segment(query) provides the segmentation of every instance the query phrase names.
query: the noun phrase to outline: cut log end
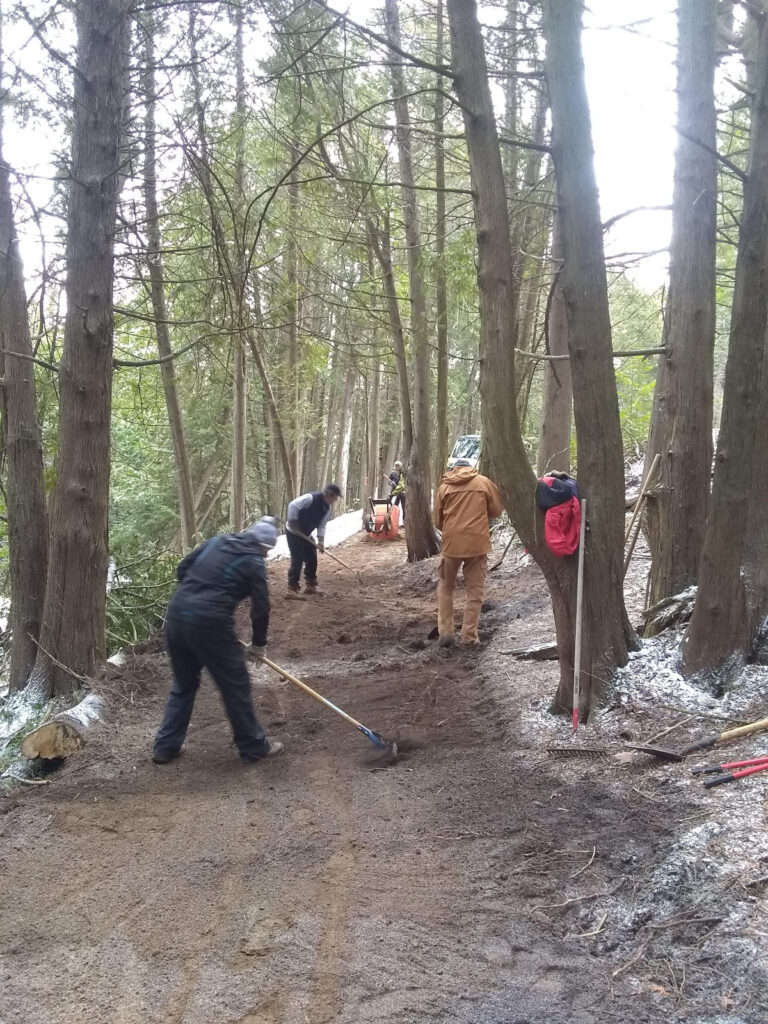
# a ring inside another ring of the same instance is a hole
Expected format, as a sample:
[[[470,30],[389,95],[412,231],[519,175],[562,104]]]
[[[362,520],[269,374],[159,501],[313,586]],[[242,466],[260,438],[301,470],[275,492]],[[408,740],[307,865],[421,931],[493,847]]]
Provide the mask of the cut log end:
[[[23,738],[20,748],[23,756],[31,759],[38,758],[49,759],[65,757],[83,748],[91,737],[93,728],[106,721],[107,706],[103,698],[95,694],[89,694],[78,705],[57,715],[49,721],[34,729]]]

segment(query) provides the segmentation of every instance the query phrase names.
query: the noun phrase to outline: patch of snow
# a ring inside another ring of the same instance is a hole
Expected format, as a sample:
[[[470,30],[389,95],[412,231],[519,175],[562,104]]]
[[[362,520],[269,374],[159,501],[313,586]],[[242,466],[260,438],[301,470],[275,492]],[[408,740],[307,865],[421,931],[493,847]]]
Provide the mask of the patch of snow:
[[[33,695],[26,690],[21,690],[13,693],[0,705],[0,746],[4,744],[7,740],[23,729],[27,722],[39,714],[41,705],[39,698]]]
[[[331,519],[326,528],[325,547],[330,548],[339,545],[362,530],[362,509],[357,509]],[[289,557],[287,541],[285,534],[281,534],[278,538],[276,545],[268,554],[267,559],[272,560],[281,559]]]

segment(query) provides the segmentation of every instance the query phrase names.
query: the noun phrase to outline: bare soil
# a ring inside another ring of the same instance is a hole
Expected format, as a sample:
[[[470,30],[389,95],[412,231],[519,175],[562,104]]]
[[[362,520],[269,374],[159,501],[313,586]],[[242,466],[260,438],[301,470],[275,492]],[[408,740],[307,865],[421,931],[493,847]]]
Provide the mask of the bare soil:
[[[422,744],[393,766],[380,765],[365,738],[261,666],[252,668],[257,707],[271,734],[286,742],[286,756],[252,768],[239,765],[214,687],[204,681],[183,758],[166,767],[153,766],[148,755],[170,677],[161,648],[144,648],[104,684],[117,714],[101,738],[40,787],[21,790],[0,806],[0,1024],[424,1024],[543,1024],[680,1021],[692,1024],[764,1024],[768,1017],[765,953],[765,783],[725,787],[704,799],[680,766],[553,759],[543,749],[554,738],[568,743],[568,724],[546,712],[556,679],[556,665],[516,662],[500,651],[551,638],[548,605],[542,579],[513,553],[490,582],[480,650],[443,652],[427,639],[434,620],[435,563],[407,567],[403,542],[378,544],[361,537],[344,544],[343,557],[362,571],[365,586],[327,560],[321,565],[324,596],[300,602],[283,599],[285,562],[271,566],[274,606],[269,655],[368,725],[388,735],[400,730]],[[722,838],[745,802],[759,806],[759,830],[742,859]],[[652,709],[622,728],[645,739],[681,717]],[[705,727],[701,721],[670,735],[670,746]]]

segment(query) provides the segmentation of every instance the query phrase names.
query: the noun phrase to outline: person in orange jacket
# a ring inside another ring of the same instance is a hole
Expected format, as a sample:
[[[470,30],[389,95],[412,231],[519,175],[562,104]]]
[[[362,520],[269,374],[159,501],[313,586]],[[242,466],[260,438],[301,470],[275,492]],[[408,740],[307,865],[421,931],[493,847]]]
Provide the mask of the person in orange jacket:
[[[440,647],[451,647],[454,643],[454,596],[459,569],[463,566],[466,594],[461,639],[462,645],[473,646],[479,644],[478,627],[487,573],[487,556],[491,549],[490,521],[500,515],[503,509],[503,503],[496,485],[489,479],[479,474],[467,460],[458,460],[452,469],[444,474],[434,499],[434,520],[443,537],[442,555],[439,566],[438,599],[438,629]]]

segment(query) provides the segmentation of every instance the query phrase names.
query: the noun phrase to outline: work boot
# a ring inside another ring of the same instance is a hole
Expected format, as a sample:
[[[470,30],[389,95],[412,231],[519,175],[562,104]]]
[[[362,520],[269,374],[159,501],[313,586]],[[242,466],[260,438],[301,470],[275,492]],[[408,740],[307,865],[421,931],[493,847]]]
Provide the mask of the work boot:
[[[156,764],[162,765],[167,764],[181,756],[185,749],[182,744],[182,747],[175,751],[163,750],[154,750],[152,754],[152,761]]]
[[[454,647],[455,643],[455,637],[451,634],[447,634],[439,637],[439,647],[449,649]]]
[[[268,745],[266,750],[262,755],[255,757],[251,757],[241,756],[241,760],[247,764],[255,764],[267,759],[275,757],[284,752],[284,745],[278,741],[270,739],[266,741]]]
[[[304,600],[304,598],[301,594],[300,587],[298,584],[288,584],[286,596],[287,599]]]
[[[316,581],[307,581],[305,585],[305,594],[312,596],[315,596],[321,594]]]

